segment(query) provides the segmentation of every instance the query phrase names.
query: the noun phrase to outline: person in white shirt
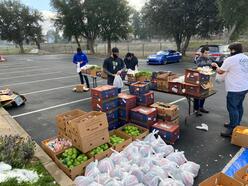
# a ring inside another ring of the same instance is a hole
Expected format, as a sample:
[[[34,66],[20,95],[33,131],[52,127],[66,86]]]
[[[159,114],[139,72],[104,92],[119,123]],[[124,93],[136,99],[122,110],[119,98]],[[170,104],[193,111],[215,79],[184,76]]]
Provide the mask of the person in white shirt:
[[[217,64],[213,62],[212,66],[217,67],[216,71],[218,74],[222,74],[224,75],[225,87],[227,94],[226,100],[227,102],[227,109],[229,113],[229,120],[230,120],[229,124],[224,126],[228,129],[226,131],[221,133],[222,138],[223,137],[231,137],[233,129],[238,125],[240,125],[241,119],[242,121],[243,111],[243,102],[248,91],[248,56],[243,53],[243,48],[241,43],[234,43],[229,45],[229,49],[231,53],[231,56],[224,60],[224,61],[223,65],[219,68]]]

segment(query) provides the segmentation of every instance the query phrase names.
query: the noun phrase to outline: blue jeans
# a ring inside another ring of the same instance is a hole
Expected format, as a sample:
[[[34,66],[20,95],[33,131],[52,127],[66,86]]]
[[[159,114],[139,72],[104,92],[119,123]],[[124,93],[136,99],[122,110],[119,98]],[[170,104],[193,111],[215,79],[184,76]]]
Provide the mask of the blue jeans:
[[[228,126],[230,129],[234,129],[238,124],[239,126],[242,119],[243,113],[243,102],[245,98],[246,94],[248,91],[243,91],[241,92],[228,92],[227,97],[227,109],[229,113],[229,116],[230,122]]]
[[[194,110],[198,110],[204,107],[205,99],[194,99]]]
[[[121,88],[118,88],[118,93],[121,93]]]

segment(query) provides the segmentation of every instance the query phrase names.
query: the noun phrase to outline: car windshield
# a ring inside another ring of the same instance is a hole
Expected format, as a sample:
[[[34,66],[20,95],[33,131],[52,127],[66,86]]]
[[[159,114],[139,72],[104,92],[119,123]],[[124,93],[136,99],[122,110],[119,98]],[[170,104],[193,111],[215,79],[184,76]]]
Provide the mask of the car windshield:
[[[209,46],[208,49],[209,47],[209,51],[210,53],[219,52],[219,50],[218,46]]]
[[[156,55],[168,55],[170,53],[167,51],[160,51],[156,53],[158,54]]]
[[[228,45],[223,45],[219,46],[221,52],[228,53],[229,53]]]

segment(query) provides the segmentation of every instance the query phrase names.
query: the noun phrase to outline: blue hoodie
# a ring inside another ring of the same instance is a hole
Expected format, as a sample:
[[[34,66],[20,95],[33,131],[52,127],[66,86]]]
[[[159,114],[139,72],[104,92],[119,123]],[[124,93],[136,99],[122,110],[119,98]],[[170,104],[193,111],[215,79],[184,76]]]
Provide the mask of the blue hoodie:
[[[80,53],[75,53],[73,59],[73,63],[76,64],[79,62],[83,62],[84,63],[80,64],[80,68],[81,67],[85,66],[88,62],[88,58],[87,58],[86,54],[82,53],[84,52],[78,52]]]

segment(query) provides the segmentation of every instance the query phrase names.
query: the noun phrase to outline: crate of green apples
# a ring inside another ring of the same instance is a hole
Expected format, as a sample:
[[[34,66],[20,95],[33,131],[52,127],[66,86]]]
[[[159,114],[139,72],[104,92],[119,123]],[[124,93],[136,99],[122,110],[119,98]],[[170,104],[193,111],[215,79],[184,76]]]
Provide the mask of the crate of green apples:
[[[112,154],[112,150],[110,149],[112,146],[110,144],[106,143],[104,144],[103,144],[95,148],[86,154],[90,155],[88,156],[94,158],[94,160],[100,160],[110,156]]]
[[[93,158],[92,158],[85,154],[81,152],[77,149],[74,147],[70,147],[72,148],[69,148],[64,151],[56,156],[55,161],[55,162],[58,166],[61,169],[72,179],[80,175],[83,175],[85,168],[89,163],[93,161]]]
[[[132,140],[131,136],[128,135],[124,133],[117,130],[115,130],[110,132],[110,141],[109,143],[114,147],[112,148],[119,152],[120,152],[127,146],[132,142]]]
[[[130,124],[127,124],[120,128],[118,130],[128,135],[133,138],[132,139],[133,141],[138,140],[136,139],[142,140],[148,135],[149,131],[148,129],[144,128],[134,124],[128,123]]]

